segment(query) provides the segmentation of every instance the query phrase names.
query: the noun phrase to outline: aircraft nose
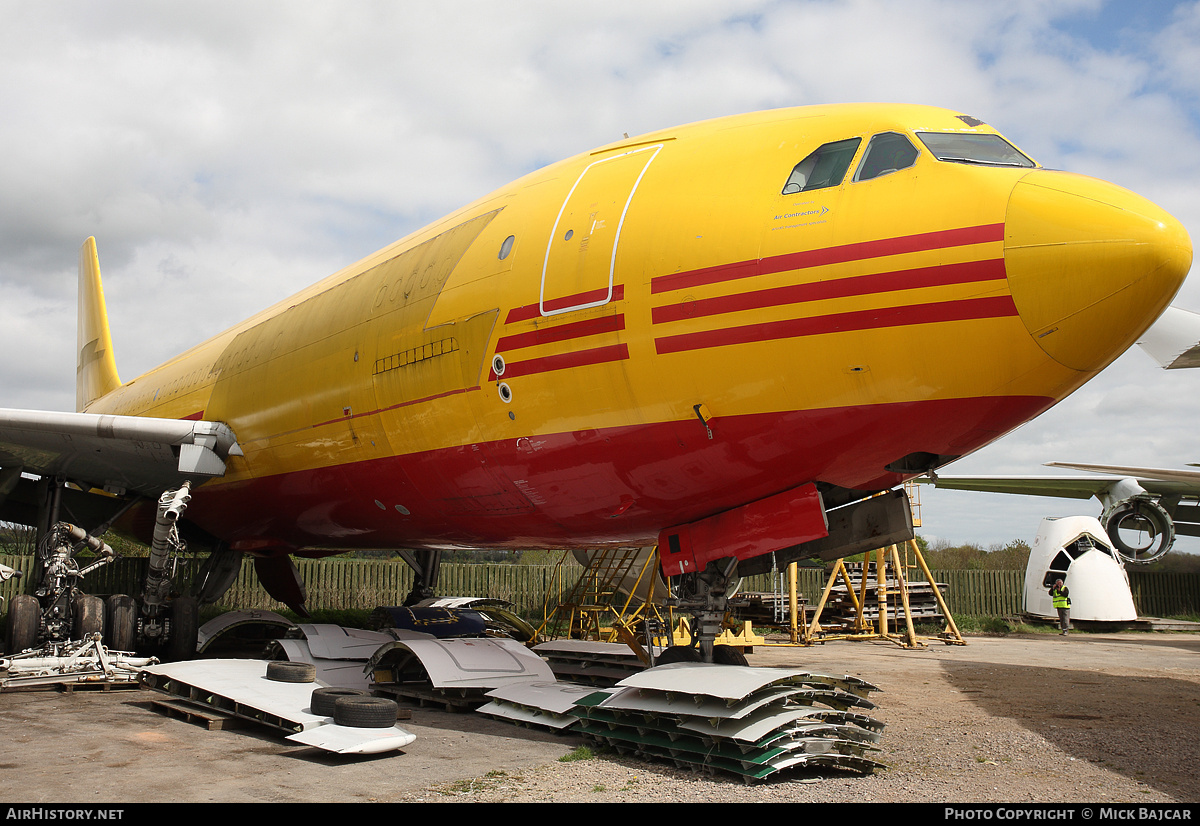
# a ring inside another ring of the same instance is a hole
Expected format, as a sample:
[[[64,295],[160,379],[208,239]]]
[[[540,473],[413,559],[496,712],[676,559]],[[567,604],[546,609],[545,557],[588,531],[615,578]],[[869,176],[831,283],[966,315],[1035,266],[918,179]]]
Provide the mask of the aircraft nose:
[[[1192,247],[1188,234],[1177,220],[1153,203],[1111,183],[1063,172],[1036,169],[1021,179],[1010,194],[1005,225],[1005,266],[1014,303],[1028,331],[1048,355],[1067,367],[1083,371],[1096,371],[1124,352],[1165,309],[1191,269]]]

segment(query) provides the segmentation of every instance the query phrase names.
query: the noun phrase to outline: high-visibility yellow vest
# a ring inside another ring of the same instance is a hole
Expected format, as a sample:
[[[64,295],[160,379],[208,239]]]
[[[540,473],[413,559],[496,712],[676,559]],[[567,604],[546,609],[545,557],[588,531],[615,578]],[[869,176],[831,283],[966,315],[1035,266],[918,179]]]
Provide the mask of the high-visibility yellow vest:
[[[1068,594],[1068,590],[1064,587],[1063,589],[1051,588],[1050,593],[1053,599],[1053,607],[1058,608],[1070,608],[1070,602]]]

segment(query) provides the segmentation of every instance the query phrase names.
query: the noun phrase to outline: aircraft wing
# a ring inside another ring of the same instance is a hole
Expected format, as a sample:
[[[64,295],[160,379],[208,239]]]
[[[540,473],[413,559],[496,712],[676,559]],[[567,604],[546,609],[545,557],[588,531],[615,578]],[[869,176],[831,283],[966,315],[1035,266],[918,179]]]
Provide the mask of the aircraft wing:
[[[1200,537],[1200,471],[1194,470],[1051,462],[1049,466],[1089,471],[1095,474],[1087,476],[1048,476],[1026,477],[1011,476],[951,477],[939,476],[935,479],[919,480],[943,489],[949,489],[1085,499],[1094,496],[1102,503],[1106,531],[1123,557],[1133,562],[1151,562],[1169,551],[1176,534]],[[1147,536],[1149,541],[1132,542],[1123,531],[1134,531]]]
[[[1047,463],[1048,466],[1090,471],[1098,475],[1082,476],[939,476],[931,481],[937,488],[947,489],[1085,499],[1102,494],[1123,480],[1134,479],[1145,492],[1161,495],[1200,496],[1200,471],[1066,463]]]
[[[1200,314],[1169,306],[1155,324],[1149,329],[1137,343],[1165,369],[1195,368],[1200,365]]]
[[[1045,476],[1031,477],[1009,476],[939,476],[929,481],[938,488],[947,489],[1046,496],[1054,497],[1087,499],[1104,490],[1121,479],[1098,476]]]
[[[1200,470],[1172,469],[1094,464],[1083,464],[1052,462],[1046,464],[1049,466],[1088,471],[1103,474],[1114,474],[1121,478],[1133,477],[1148,490],[1159,492],[1191,492],[1200,494]],[[1183,486],[1184,490],[1173,489],[1168,490],[1152,487],[1164,483],[1172,483]]]
[[[0,468],[62,479],[115,492],[136,491],[156,498],[166,489],[178,486],[183,480],[224,475],[227,457],[242,454],[231,428],[220,422],[25,410],[0,409]]]

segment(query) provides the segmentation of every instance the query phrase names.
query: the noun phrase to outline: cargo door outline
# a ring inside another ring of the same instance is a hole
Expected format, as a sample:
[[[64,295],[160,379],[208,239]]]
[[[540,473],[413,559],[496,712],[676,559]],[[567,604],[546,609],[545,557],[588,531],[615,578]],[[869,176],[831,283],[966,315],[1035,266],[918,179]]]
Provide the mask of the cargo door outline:
[[[593,162],[587,166],[573,185],[556,218],[547,247],[543,268],[539,301],[539,313],[545,317],[604,305],[612,299],[616,255],[625,218],[630,204],[647,169],[664,145],[660,143],[639,148]],[[616,230],[610,230],[608,223],[616,219]],[[558,286],[558,290],[548,295],[548,289]],[[597,199],[602,195],[604,199],[597,206]],[[596,236],[597,230],[609,230]],[[591,172],[591,180],[584,182]]]

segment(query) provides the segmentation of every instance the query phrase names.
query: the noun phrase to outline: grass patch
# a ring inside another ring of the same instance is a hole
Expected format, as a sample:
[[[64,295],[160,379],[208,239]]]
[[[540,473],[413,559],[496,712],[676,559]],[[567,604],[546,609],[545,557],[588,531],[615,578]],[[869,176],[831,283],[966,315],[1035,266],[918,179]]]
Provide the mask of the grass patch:
[[[494,788],[508,778],[508,773],[502,770],[494,770],[489,772],[483,778],[474,778],[458,781],[433,788],[432,791],[442,796],[454,796],[468,794]]]
[[[580,746],[567,754],[559,758],[559,762],[573,762],[593,759],[596,755],[591,748],[587,746]]]

